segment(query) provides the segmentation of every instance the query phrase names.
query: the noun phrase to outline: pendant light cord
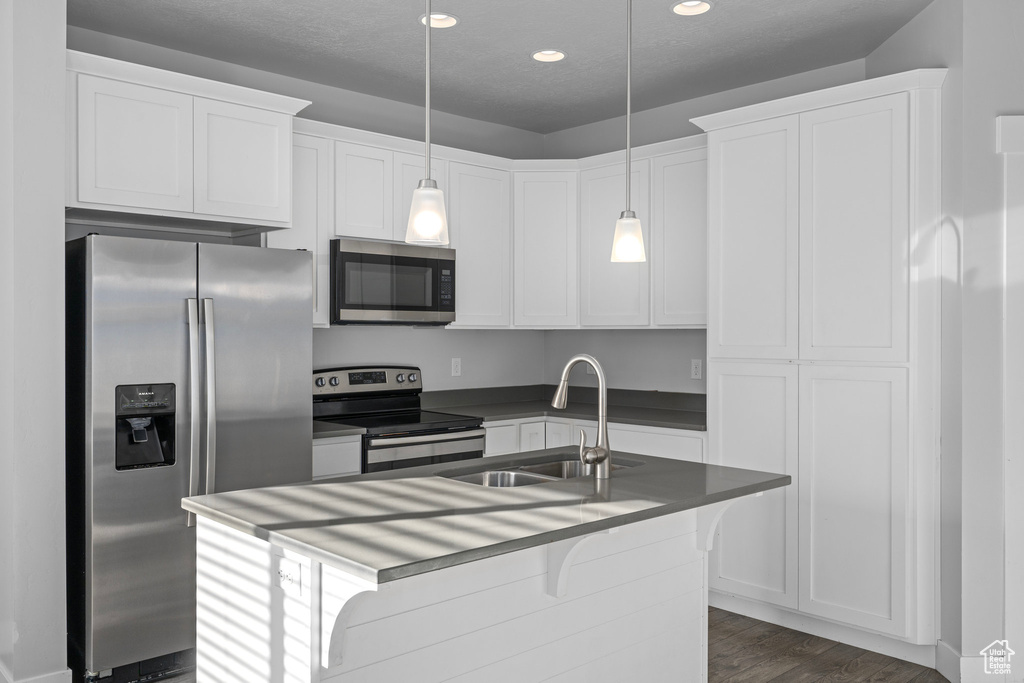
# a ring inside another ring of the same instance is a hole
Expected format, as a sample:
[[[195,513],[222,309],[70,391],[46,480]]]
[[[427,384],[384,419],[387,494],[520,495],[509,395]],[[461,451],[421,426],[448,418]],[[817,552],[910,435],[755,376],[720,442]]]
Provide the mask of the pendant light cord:
[[[625,174],[626,178],[626,210],[630,211],[631,193],[631,189],[630,185],[631,177],[631,62],[632,0],[627,0],[627,99],[626,126],[626,170]]]
[[[425,54],[426,73],[425,98],[425,178],[430,180],[430,114],[431,110],[430,93],[430,71],[431,49],[431,25],[432,21],[431,12],[431,0],[425,0],[426,8],[425,25],[426,29]]]

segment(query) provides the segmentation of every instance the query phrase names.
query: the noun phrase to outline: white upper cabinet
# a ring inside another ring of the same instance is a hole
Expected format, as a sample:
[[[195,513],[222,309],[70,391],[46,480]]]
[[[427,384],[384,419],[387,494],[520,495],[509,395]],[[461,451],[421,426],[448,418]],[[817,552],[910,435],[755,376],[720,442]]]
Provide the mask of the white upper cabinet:
[[[292,191],[293,213],[293,227],[289,230],[271,231],[266,236],[267,247],[308,250],[313,254],[311,279],[314,293],[313,300],[314,306],[313,319],[314,327],[329,327],[329,241],[333,235],[334,198],[333,191],[333,142],[319,137],[293,134],[293,187]]]
[[[193,99],[190,95],[82,74],[77,81],[77,185],[73,199],[77,202],[189,212],[193,209]]]
[[[637,263],[614,263],[610,260],[616,220],[626,207],[624,163],[582,170],[580,174],[580,325],[585,326],[647,326],[650,322],[650,276],[649,261]],[[647,251],[650,259],[650,160],[639,160],[632,163],[631,176],[631,207],[641,222]]]
[[[195,97],[194,106],[195,211],[199,213],[246,219],[261,219],[286,223],[291,221],[291,115]]]
[[[653,275],[653,323],[658,326],[707,326],[707,237],[708,233],[707,210],[707,148],[701,148],[655,157],[652,161],[652,189],[651,238],[648,249]]]
[[[510,171],[502,170],[455,162],[450,162],[448,170],[449,190],[446,194],[451,245],[457,252],[456,303],[456,321],[452,326],[507,327],[511,324],[511,244]]]
[[[93,210],[199,221],[190,227],[216,230],[218,225],[225,234],[262,227],[281,228],[291,225],[291,135],[293,115],[309,102],[68,50],[68,166],[66,204],[72,211]],[[167,224],[169,220],[125,219],[129,223]]]
[[[394,152],[369,146],[340,141],[335,143],[335,178],[336,212],[335,233],[340,236],[386,240],[394,240],[394,169]]]
[[[812,111],[800,115],[800,358],[821,360],[906,361],[908,352],[909,240],[909,94],[905,92]]]
[[[425,170],[424,155],[395,152],[393,164],[394,179],[393,186],[393,227],[392,236],[388,238],[397,241],[405,241],[413,193],[424,176]],[[444,192],[447,200],[450,223],[450,202],[444,170],[444,161],[432,156],[431,161],[431,179],[438,183],[438,188]]]
[[[514,171],[514,325],[530,327],[571,327],[577,325],[577,171]]]
[[[789,116],[712,131],[709,136],[709,317],[708,354],[710,358],[796,359],[798,350],[798,116]]]

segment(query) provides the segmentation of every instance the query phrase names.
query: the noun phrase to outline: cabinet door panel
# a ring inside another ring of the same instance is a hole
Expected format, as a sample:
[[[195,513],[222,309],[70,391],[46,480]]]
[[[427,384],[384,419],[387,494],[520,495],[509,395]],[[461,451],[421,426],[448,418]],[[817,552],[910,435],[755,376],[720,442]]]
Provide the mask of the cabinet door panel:
[[[545,430],[545,443],[547,448],[554,448],[563,446],[567,446],[573,443],[573,428],[571,423],[559,422],[554,422],[547,420]]]
[[[452,246],[458,253],[458,276],[456,280],[456,323],[452,326],[483,326],[506,327],[510,325],[511,283],[510,172],[452,162],[449,166],[450,190],[448,197],[448,214]]]
[[[78,78],[77,98],[78,182],[76,201],[189,212],[193,211],[193,98],[189,95],[81,74]]]
[[[519,452],[519,425],[515,423],[494,424],[490,425],[485,423],[485,456],[498,455]]]
[[[800,370],[800,611],[896,635],[905,635],[906,621],[909,491],[908,392],[907,369],[885,368],[802,366]]]
[[[707,149],[700,149],[654,158],[653,165],[650,259],[653,270],[654,325],[707,325],[707,237],[708,233],[707,210]]]
[[[392,241],[394,234],[393,220],[394,196],[393,152],[345,142],[335,142],[335,198],[336,204],[335,233],[340,236],[357,237]]]
[[[796,366],[785,364],[722,363],[709,363],[708,380],[709,401],[708,411],[709,463],[789,474],[796,479],[798,464],[798,375]],[[711,588],[788,607],[797,607],[798,553],[798,496],[796,482],[788,487],[767,492],[763,496],[736,501],[725,513],[719,526],[718,539],[710,556],[709,579]]]
[[[714,131],[709,137],[709,323],[708,350],[710,358],[796,359],[798,350],[798,117],[791,116]]]
[[[908,93],[900,94],[822,109],[801,115],[801,311],[800,352],[801,358],[835,360],[906,361],[907,357],[909,274],[909,188]]]
[[[519,452],[539,450],[545,449],[545,423],[542,419],[541,421],[522,422],[519,426]]]
[[[315,255],[312,261],[313,301],[314,306],[313,321],[314,327],[329,327],[329,243],[333,230],[333,143],[326,139],[310,136],[295,134],[293,138],[293,215],[291,228],[268,232],[266,242],[268,247],[288,249],[304,249]]]
[[[291,222],[291,115],[195,97],[194,105],[195,213],[282,222]]]
[[[393,160],[394,173],[393,214],[393,226],[392,235],[388,238],[397,241],[405,241],[413,193],[424,176],[424,156],[395,152]],[[451,201],[444,171],[444,161],[431,157],[431,178],[437,182],[439,189],[445,192],[449,223],[451,222]]]
[[[614,263],[610,261],[615,223],[625,205],[625,176],[622,164],[582,171],[580,175],[580,324],[586,326],[646,326],[650,323],[649,303],[650,283],[648,261],[637,263]],[[646,248],[650,257],[649,205],[650,161],[633,161],[631,175],[631,206],[641,221]]]
[[[361,437],[345,440],[314,440],[312,474],[314,480],[342,476],[357,474],[361,473]]]
[[[577,325],[577,172],[519,172],[514,174],[514,254],[515,285],[514,296],[514,325],[542,327],[564,327]]]

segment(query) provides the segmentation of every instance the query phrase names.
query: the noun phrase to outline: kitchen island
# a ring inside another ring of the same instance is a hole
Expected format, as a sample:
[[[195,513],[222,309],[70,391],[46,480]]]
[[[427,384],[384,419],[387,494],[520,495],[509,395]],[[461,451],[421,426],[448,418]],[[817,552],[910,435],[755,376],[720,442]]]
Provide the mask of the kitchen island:
[[[431,681],[630,680],[698,681],[706,677],[706,557],[718,519],[732,500],[790,484],[789,476],[615,452],[611,478],[554,478],[532,485],[496,489],[452,478],[457,475],[480,479],[484,470],[523,471],[541,463],[577,459],[577,449],[563,448],[358,476],[322,483],[241,491],[184,499],[183,507],[199,516],[197,540],[197,682]]]

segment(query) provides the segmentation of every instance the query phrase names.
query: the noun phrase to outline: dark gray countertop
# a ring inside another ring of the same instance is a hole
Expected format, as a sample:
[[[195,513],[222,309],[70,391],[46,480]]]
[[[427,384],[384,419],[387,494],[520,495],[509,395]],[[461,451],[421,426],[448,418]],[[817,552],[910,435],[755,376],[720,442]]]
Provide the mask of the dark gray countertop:
[[[232,528],[308,556],[370,582],[382,583],[707,505],[788,485],[790,476],[616,452],[614,461],[636,465],[616,470],[599,490],[592,476],[513,488],[487,488],[434,475],[442,471],[465,473],[577,457],[575,447],[491,457],[471,464],[444,464],[342,478],[328,482],[237,491],[183,499],[185,509]]]
[[[438,409],[447,412],[476,416],[488,421],[544,417],[575,419],[597,421],[597,404],[578,402],[569,402],[564,410],[553,409],[549,401],[538,400],[501,403],[447,406]],[[608,422],[667,428],[706,431],[706,413],[702,412],[631,406],[608,405]]]
[[[350,436],[358,436],[364,434],[366,430],[363,428],[317,420],[312,420],[312,436],[314,440],[328,438]]]

